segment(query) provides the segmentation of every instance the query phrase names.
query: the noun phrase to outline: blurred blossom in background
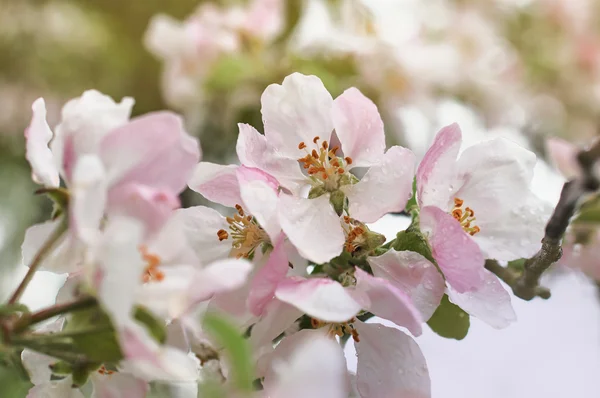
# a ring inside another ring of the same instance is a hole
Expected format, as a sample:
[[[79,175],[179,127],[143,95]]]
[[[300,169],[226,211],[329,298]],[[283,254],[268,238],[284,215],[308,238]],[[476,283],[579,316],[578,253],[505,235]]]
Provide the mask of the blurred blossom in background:
[[[534,150],[541,159],[546,159],[546,137],[556,136],[576,145],[587,145],[598,133],[600,114],[600,2],[589,0],[225,0],[143,0],[0,0],[0,198],[0,248],[3,261],[1,293],[5,297],[15,271],[20,272],[20,246],[26,226],[45,218],[51,204],[35,195],[24,156],[23,131],[31,116],[31,103],[42,95],[47,103],[50,126],[58,120],[61,104],[93,87],[119,100],[125,96],[135,97],[137,114],[169,107],[184,115],[188,130],[201,138],[204,160],[230,164],[240,121],[261,127],[260,97],[266,86],[280,81],[294,71],[320,76],[334,98],[349,86],[356,86],[377,104],[385,122],[389,144],[402,144],[422,156],[440,125],[460,121],[466,137],[475,142],[491,135],[504,135]],[[542,362],[547,354],[533,352],[552,344],[554,367],[542,369],[546,378],[558,377],[544,394],[513,386],[540,384],[533,379],[500,382],[498,397],[526,397],[597,396],[600,387],[592,375],[600,370],[599,312],[593,283],[578,276],[563,277],[563,267],[552,276],[560,288],[549,302],[519,303],[523,313],[519,333],[476,330],[456,346],[475,358],[486,353],[519,375],[523,349]],[[453,348],[445,341],[429,346],[426,334],[423,347],[431,366],[435,397],[496,397],[477,389],[477,382],[468,389],[453,389],[457,395],[442,390],[460,382],[443,375]],[[593,279],[600,279],[599,244],[584,249],[574,232],[566,249],[569,258],[584,258],[582,268]],[[535,181],[540,196],[555,203],[563,180],[546,162],[539,163]],[[572,322],[570,332],[552,334],[551,325]],[[585,225],[587,243],[598,240],[597,228]],[[493,342],[505,355],[478,349]],[[469,373],[480,358],[455,368]],[[494,375],[477,375],[481,385],[489,385]],[[200,200],[184,193],[183,202],[188,205]]]

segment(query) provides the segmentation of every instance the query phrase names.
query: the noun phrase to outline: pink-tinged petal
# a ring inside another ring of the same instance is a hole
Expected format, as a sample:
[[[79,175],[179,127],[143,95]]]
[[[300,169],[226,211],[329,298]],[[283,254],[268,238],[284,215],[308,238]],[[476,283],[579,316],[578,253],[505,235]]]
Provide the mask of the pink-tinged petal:
[[[97,153],[100,143],[105,136],[114,129],[127,123],[135,100],[128,97],[123,98],[121,102],[117,103],[110,97],[95,90],[87,90],[79,97],[69,101],[63,106],[61,122],[55,129],[55,137],[51,144],[51,148],[57,163],[63,171],[68,181],[70,178],[72,169],[79,156]]]
[[[268,173],[277,179],[281,185],[293,192],[295,192],[303,185],[307,184],[307,178],[302,172],[296,159],[292,159],[280,156],[269,144],[265,136],[261,134],[253,127],[249,125],[238,123],[239,132],[236,149],[241,164],[248,167],[257,168]]]
[[[130,122],[112,131],[102,140],[100,154],[108,171],[109,179],[114,183],[125,184],[134,183],[143,184],[162,189],[169,190],[176,194],[180,193],[185,187],[188,180],[192,174],[194,167],[200,159],[200,151],[197,139],[189,135],[184,129],[182,118],[171,112],[155,112],[134,119]]]
[[[422,333],[421,325],[423,321],[419,312],[408,295],[397,288],[388,281],[384,279],[375,277],[356,267],[355,271],[356,285],[354,289],[349,289],[350,293],[363,309],[369,310],[375,315],[393,322],[399,326],[406,327],[413,335],[417,336]]]
[[[266,172],[260,169],[246,166],[242,165],[236,169],[236,176],[239,184],[246,184],[251,182],[258,181],[265,183],[273,192],[277,192],[279,187],[278,181],[272,176]]]
[[[248,213],[254,217],[269,236],[272,242],[276,240],[281,231],[277,211],[278,197],[277,186],[260,178],[256,179],[251,179],[254,177],[260,177],[260,172],[257,176],[255,169],[249,169],[243,166],[238,169],[237,173],[240,186],[240,193],[244,208]]]
[[[318,397],[339,398],[348,397],[346,378],[347,374],[346,363],[342,350],[335,340],[330,339],[315,331],[301,331],[292,336],[286,338],[275,350],[272,365],[272,371],[265,379],[265,396],[271,398],[295,398]]]
[[[183,209],[178,209],[174,212],[174,216],[181,222],[184,234],[190,247],[195,251],[196,255],[203,263],[207,264],[217,260],[227,258],[232,248],[231,239],[220,241],[217,234],[220,229],[228,230],[229,225],[224,217],[214,209],[202,206],[196,206]]]
[[[357,388],[363,398],[390,398],[394,397],[419,398],[431,398],[431,384],[426,361],[417,343],[409,336],[399,330],[376,324],[363,323],[359,321],[354,323],[361,342],[355,343],[358,358],[357,371]]]
[[[303,312],[288,304],[278,300],[272,300],[266,307],[263,315],[257,323],[253,326],[249,340],[253,347],[258,349],[264,346],[272,346],[272,341],[291,326],[294,322],[302,316]]]
[[[164,278],[159,282],[152,282],[139,286],[135,299],[137,303],[142,304],[150,310],[156,315],[164,319],[176,319],[188,310],[189,306],[188,294],[188,290],[191,290],[195,279],[201,271],[191,265],[182,265],[170,264],[167,266],[160,266],[159,268]]]
[[[516,321],[516,315],[512,307],[510,295],[504,288],[495,275],[486,270],[484,272],[484,284],[478,289],[472,292],[460,293],[456,292],[451,286],[447,289],[450,300],[471,315],[476,317],[497,329],[501,329],[506,327]]]
[[[93,390],[91,398],[145,398],[149,390],[149,384],[145,381],[137,378],[131,375],[125,374],[121,372],[116,372],[109,375],[103,375],[96,373],[91,376]]]
[[[327,262],[341,253],[345,240],[345,236],[338,217],[329,201],[329,195],[323,195],[314,199],[309,199],[280,194],[278,211],[281,227],[289,239],[299,251],[301,255],[309,260],[319,264]]]
[[[463,205],[473,209],[476,219],[473,223],[481,229],[473,238],[480,247],[486,257],[506,261],[533,255],[539,248],[539,243],[543,235],[544,227],[552,208],[538,199],[529,191],[536,159],[535,154],[504,138],[500,138],[478,144],[465,150],[458,161],[458,176],[464,183],[456,193],[455,196],[465,201]]]
[[[74,272],[83,257],[85,246],[80,242],[67,233],[59,241],[56,247],[42,262],[40,266],[40,270],[48,271],[59,274]],[[25,237],[21,247],[23,265],[29,266],[33,259],[40,249],[56,229],[60,227],[61,219],[52,221],[48,221],[44,223],[33,225],[26,230]]]
[[[333,104],[333,99],[319,78],[315,76],[308,76],[297,73],[293,73],[285,78],[282,84],[272,84],[267,87],[261,97],[262,113],[267,141],[282,155],[294,159],[302,158],[306,154],[297,147],[301,141],[311,145],[314,137],[318,136],[322,140],[329,141],[333,127],[331,112]]]
[[[171,191],[167,190],[159,189],[150,186],[131,183],[114,188],[110,190],[108,198],[108,213],[112,215],[126,216],[137,219],[143,223],[147,234],[151,235],[159,231],[170,218],[174,209],[180,208],[180,202],[178,196]]]
[[[417,181],[417,196],[420,206],[436,206],[445,209],[448,205],[452,191],[456,189],[455,185],[456,162],[462,141],[462,134],[459,125],[455,123],[441,129],[436,136],[434,142],[425,155],[418,167],[416,175]]]
[[[198,377],[198,368],[194,359],[187,355],[187,353],[172,347],[164,346],[160,346],[148,332],[145,328],[137,324],[130,322],[120,332],[119,336],[122,350],[125,358],[121,363],[121,367],[124,371],[144,380],[195,381]]]
[[[240,259],[227,259],[214,262],[198,273],[195,279],[190,285],[188,292],[188,299],[191,307],[200,302],[210,299],[213,295],[224,292],[234,290],[242,286],[247,280],[249,275],[252,270],[252,263],[246,260]]]
[[[275,296],[280,300],[296,307],[310,316],[326,322],[342,322],[347,321],[353,317],[362,309],[360,305],[341,284],[333,280],[321,278],[305,279],[294,277],[280,282],[275,292]]]
[[[53,134],[46,121],[46,110],[43,98],[39,98],[33,103],[32,108],[33,114],[30,125],[25,131],[26,145],[26,157],[32,168],[32,178],[34,182],[41,184],[47,187],[58,187],[60,183],[59,172],[56,166],[54,157],[48,145],[52,138]]]
[[[368,261],[373,272],[374,276],[388,280],[395,286],[409,296],[417,309],[419,310],[424,321],[427,321],[433,314],[438,306],[445,291],[445,283],[443,278],[437,269],[434,264],[418,253],[409,251],[396,251],[392,249],[382,255],[377,257],[369,257]]]
[[[100,225],[105,213],[108,186],[104,167],[101,161],[97,156],[91,155],[83,155],[77,162],[73,170],[70,193],[69,219],[70,225],[76,236],[85,242],[91,242],[95,241],[100,233]]]
[[[220,165],[208,162],[201,162],[196,167],[188,184],[191,189],[203,195],[206,199],[225,206],[233,207],[237,204],[241,204],[240,190],[236,172],[239,166],[231,165]]]
[[[356,184],[343,186],[342,190],[346,193],[349,203],[349,213],[354,218],[367,223],[376,221],[388,212],[396,212],[404,210],[406,204],[412,193],[415,163],[415,155],[409,150],[399,146],[393,146],[383,155],[378,155],[379,163],[370,168],[362,179]]]
[[[484,258],[478,246],[462,228],[458,221],[448,214],[436,207],[430,206],[421,209],[420,218],[421,230],[428,235],[429,242],[431,246],[433,255],[448,282],[457,292],[462,293],[480,288],[483,284]]]
[[[286,276],[289,269],[289,265],[284,243],[284,236],[282,233],[274,244],[274,248],[271,252],[265,265],[259,269],[252,280],[248,300],[248,306],[251,312],[255,315],[260,316],[263,312],[265,308],[273,298],[277,286]]]
[[[563,176],[567,179],[575,178],[581,174],[581,169],[577,160],[578,147],[562,139],[556,137],[552,137],[546,140],[546,149],[549,158],[556,169],[560,171]]]
[[[178,212],[179,209],[172,212],[169,218],[157,234],[145,242],[146,247],[148,252],[160,257],[161,263],[166,265],[183,264],[199,267],[202,263],[189,243],[185,229],[185,220]]]
[[[350,88],[334,100],[332,112],[333,121],[336,133],[341,143],[344,155],[352,159],[352,167],[366,167],[378,164],[386,149],[384,126],[376,105],[356,88]]]
[[[34,386],[30,389],[26,398],[84,398],[84,396],[79,389],[72,388],[73,382],[72,378],[70,375],[63,379]]]
[[[103,241],[96,249],[95,257],[102,276],[98,290],[98,299],[111,318],[116,327],[129,323],[131,313],[135,300],[135,293],[142,280],[142,276],[145,265],[138,248],[142,242],[143,226],[135,220],[121,217],[114,217],[109,220],[104,231]]]

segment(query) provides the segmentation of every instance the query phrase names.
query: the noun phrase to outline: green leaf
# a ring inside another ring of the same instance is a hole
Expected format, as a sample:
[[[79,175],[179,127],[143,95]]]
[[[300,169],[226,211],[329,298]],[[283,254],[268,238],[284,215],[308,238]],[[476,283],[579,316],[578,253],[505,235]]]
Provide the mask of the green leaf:
[[[239,391],[246,392],[252,391],[253,387],[254,373],[251,350],[247,340],[243,338],[236,328],[236,327],[222,317],[210,312],[204,318],[204,328],[213,338],[218,344],[224,348],[224,351],[230,362],[232,367],[231,371],[233,383]]]
[[[70,333],[75,349],[86,356],[90,361],[99,363],[110,362],[117,362],[123,358],[123,356],[116,335],[116,333],[108,316],[99,308],[94,308],[89,310],[73,312],[63,331],[65,333]],[[86,333],[77,334],[78,330]]]
[[[29,389],[34,385],[27,379],[15,368],[3,365],[0,365],[0,388],[2,397],[16,397],[14,398],[26,397]]]
[[[415,230],[408,230],[406,231],[400,231],[397,235],[392,246],[396,251],[412,251],[420,254],[434,264],[437,264],[433,256],[428,243],[422,233]]]
[[[600,224],[600,196],[595,197],[590,199],[582,205],[580,211],[573,220],[572,224]]]
[[[458,340],[465,338],[468,332],[470,324],[470,319],[468,314],[456,305],[450,302],[448,296],[444,293],[441,303],[427,323],[432,330],[439,335],[446,338],[450,338]]]
[[[162,320],[157,318],[149,311],[145,308],[141,306],[136,306],[134,313],[134,318],[145,326],[148,331],[160,344],[165,344],[167,337],[167,333],[165,324]]]

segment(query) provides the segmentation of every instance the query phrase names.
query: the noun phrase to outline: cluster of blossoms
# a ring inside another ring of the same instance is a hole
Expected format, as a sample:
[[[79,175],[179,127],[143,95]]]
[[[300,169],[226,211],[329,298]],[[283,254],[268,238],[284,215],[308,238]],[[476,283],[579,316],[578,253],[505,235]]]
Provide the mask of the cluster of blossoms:
[[[133,100],[126,98],[119,103],[93,90],[65,104],[61,121],[52,131],[46,122],[43,99],[34,102],[32,123],[26,131],[27,153],[35,181],[60,202],[51,221],[29,228],[23,244],[23,261],[36,269],[69,274],[53,308],[72,308],[52,322],[32,331],[37,315],[25,316],[5,325],[14,343],[23,346],[22,361],[34,383],[28,397],[80,397],[90,382],[96,397],[144,397],[153,381],[190,385],[189,396],[196,398],[198,383],[216,382],[228,396],[301,397],[430,397],[431,391],[427,363],[414,338],[420,335],[426,321],[450,304],[498,329],[516,321],[510,297],[496,276],[484,268],[485,259],[509,261],[533,255],[539,248],[548,209],[529,189],[536,155],[507,140],[497,139],[461,150],[461,129],[455,124],[442,128],[418,167],[412,151],[396,145],[386,149],[383,123],[375,104],[353,87],[333,99],[318,77],[295,73],[266,88],[261,99],[264,135],[248,124],[240,124],[236,149],[240,164],[222,165],[202,161],[198,142],[184,131],[179,116],[161,111],[129,120]],[[203,320],[216,314],[227,319],[249,344],[259,387],[248,393],[235,384],[236,363]],[[412,216],[411,226],[389,241],[368,226],[388,213],[405,211]],[[180,208],[178,194],[187,186],[211,201],[232,209],[226,216],[206,206]],[[349,374],[340,343],[352,337],[358,357],[357,374]],[[402,329],[381,325],[384,318]]]
[[[332,2],[315,0],[299,10],[300,17],[290,21],[284,18],[283,5],[273,1],[253,0],[244,13],[237,7],[215,11],[213,6],[203,4],[196,15],[181,23],[158,17],[149,25],[147,47],[163,61],[165,66],[164,96],[178,109],[197,109],[200,102],[218,102],[223,93],[211,91],[212,79],[223,67],[239,84],[228,91],[229,102],[239,109],[257,99],[265,79],[269,82],[295,70],[323,70],[333,74],[328,84],[336,88],[348,81],[373,94],[374,99],[389,118],[389,129],[402,143],[408,120],[405,111],[408,106],[431,121],[440,103],[455,98],[469,105],[483,116],[488,125],[511,126],[538,134],[558,135],[576,131],[583,140],[595,135],[598,110],[600,71],[596,4],[588,0],[540,0],[527,2],[500,0],[487,2],[461,1],[397,2],[391,5],[373,1],[347,0]],[[244,56],[247,68],[232,68],[230,64],[215,63],[216,53],[234,58]],[[211,28],[221,33],[221,26],[227,26],[226,34],[206,36],[195,33]],[[245,29],[251,12],[255,21],[264,21],[259,29]],[[240,37],[249,37],[260,46],[241,46]],[[283,44],[277,39],[282,31],[292,30]],[[332,69],[331,60],[339,60],[346,68]],[[224,129],[231,125],[227,119]],[[212,19],[201,17],[210,14]]]

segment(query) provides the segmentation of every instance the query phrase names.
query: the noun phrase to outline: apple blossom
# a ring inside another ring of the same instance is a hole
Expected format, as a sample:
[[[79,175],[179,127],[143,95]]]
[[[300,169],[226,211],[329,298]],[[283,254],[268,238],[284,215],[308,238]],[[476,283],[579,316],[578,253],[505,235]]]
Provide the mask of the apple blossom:
[[[184,132],[180,118],[168,112],[156,113],[129,120],[133,100],[128,97],[118,104],[108,97],[96,91],[87,91],[80,97],[70,101],[63,107],[62,120],[56,128],[54,138],[48,149],[48,139],[53,135],[45,120],[45,108],[43,99],[38,99],[33,106],[34,113],[31,124],[26,132],[28,158],[31,163],[35,180],[46,184],[47,188],[57,188],[59,172],[69,191],[70,202],[68,215],[71,232],[62,244],[64,252],[79,252],[82,241],[92,240],[99,229],[102,218],[108,214],[133,216],[142,220],[148,225],[148,233],[154,233],[168,219],[170,210],[180,205],[177,196],[184,188],[193,166],[199,159],[200,153],[197,141]],[[34,242],[25,241],[24,249],[39,247],[51,229],[48,224],[31,227],[37,230],[27,234]],[[63,264],[57,263],[58,272],[70,271]],[[52,269],[52,264],[44,264],[44,268]]]
[[[252,165],[274,176],[283,188],[293,195],[282,193],[280,197],[279,218],[282,229],[304,257],[320,264],[340,254],[344,241],[344,235],[338,217],[346,208],[350,216],[363,222],[374,222],[388,212],[402,210],[411,193],[414,156],[409,150],[395,145],[385,153],[385,138],[382,121],[375,105],[356,89],[349,89],[334,100],[317,77],[294,73],[284,79],[282,85],[274,84],[267,87],[261,98],[266,142],[255,151],[268,154],[266,158],[254,158]],[[369,167],[368,171],[360,181],[349,171],[355,167]],[[334,130],[341,147],[332,145],[332,134]]]

